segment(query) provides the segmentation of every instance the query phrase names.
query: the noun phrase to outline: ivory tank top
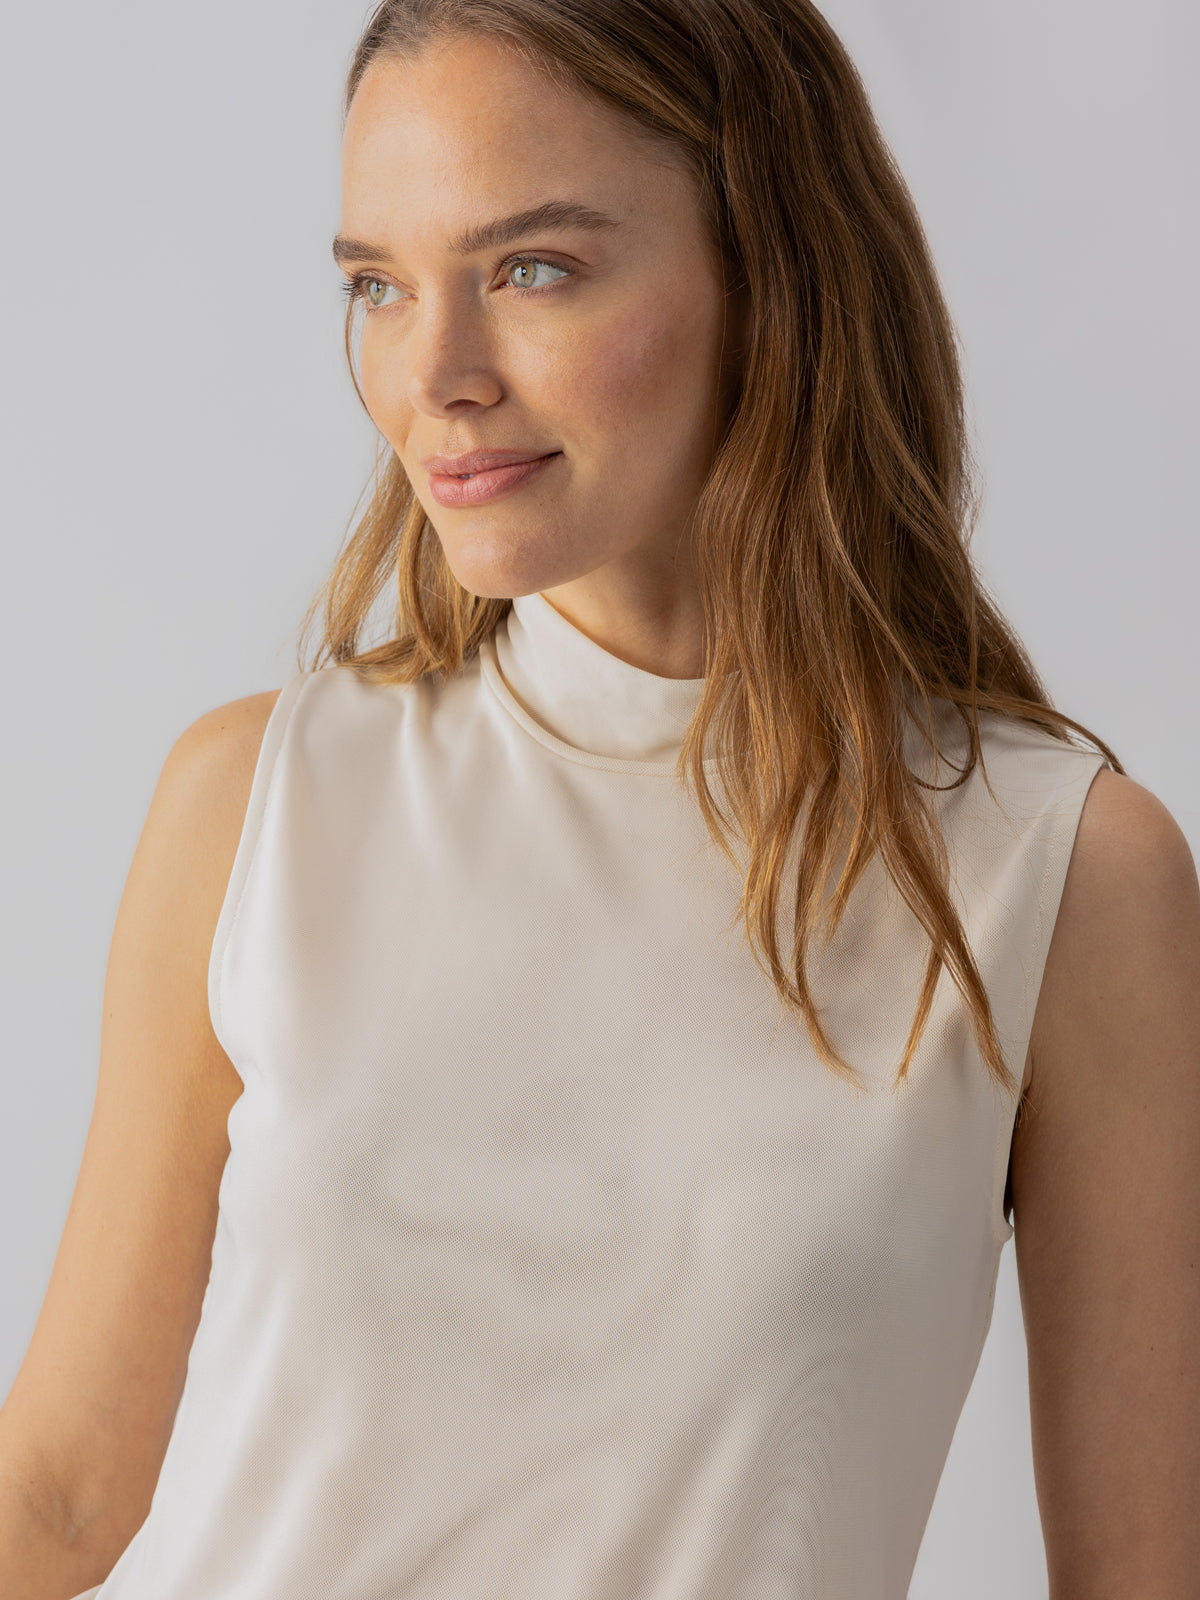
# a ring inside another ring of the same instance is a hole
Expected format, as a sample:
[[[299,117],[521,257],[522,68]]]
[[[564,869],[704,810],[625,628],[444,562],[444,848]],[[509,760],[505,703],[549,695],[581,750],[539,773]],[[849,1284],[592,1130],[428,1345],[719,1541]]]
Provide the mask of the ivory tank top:
[[[736,917],[739,886],[673,767],[704,680],[667,680],[622,662],[535,595],[522,597],[473,661],[445,683],[366,685],[344,666],[294,675],[270,715],[210,959],[212,1025],[245,1084],[232,1110],[209,1279],[180,1402],[149,1514],[107,1579],[78,1600],[902,1600],[991,1316],[999,1256],[1013,1231],[1003,1207],[1016,1100],[988,1079],[962,999],[946,972],[906,1086],[891,1089],[916,1005],[928,939],[876,860],[858,887],[835,940],[811,955],[814,993],[833,1041],[861,1077],[861,1090],[829,1071],[754,959]],[[946,833],[954,892],[1017,1083],[1081,808],[1102,758],[1022,724],[984,715],[984,775],[931,795]],[[912,723],[904,755],[930,782],[953,783],[965,744],[957,717],[939,701],[941,763]]]

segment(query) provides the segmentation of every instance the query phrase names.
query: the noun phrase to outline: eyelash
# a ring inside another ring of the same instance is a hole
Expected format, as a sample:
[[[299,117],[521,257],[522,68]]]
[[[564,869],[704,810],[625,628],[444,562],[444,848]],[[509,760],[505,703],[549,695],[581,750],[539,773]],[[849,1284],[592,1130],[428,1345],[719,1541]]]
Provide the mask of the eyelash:
[[[365,271],[357,274],[341,285],[342,292],[350,302],[362,299],[368,313],[381,311],[387,308],[371,306],[363,294],[364,287],[368,282],[387,283],[373,272]],[[538,265],[547,265],[570,276],[574,276],[574,271],[559,262],[525,253],[511,256],[499,264],[497,271],[507,271],[517,264],[528,263]],[[507,285],[511,292],[519,296],[534,296],[544,293],[566,279],[558,279],[553,283],[534,288],[524,288],[517,286]]]

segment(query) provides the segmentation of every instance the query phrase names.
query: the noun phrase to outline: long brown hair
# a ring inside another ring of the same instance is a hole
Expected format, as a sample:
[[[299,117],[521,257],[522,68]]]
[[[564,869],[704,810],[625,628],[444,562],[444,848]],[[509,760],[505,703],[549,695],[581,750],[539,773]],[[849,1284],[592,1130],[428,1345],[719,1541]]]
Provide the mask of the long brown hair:
[[[738,395],[695,509],[693,526],[706,620],[706,685],[680,752],[677,776],[692,788],[714,842],[745,879],[739,911],[755,959],[808,1030],[824,1063],[859,1088],[858,1076],[827,1037],[809,988],[805,956],[822,921],[830,938],[875,851],[931,940],[922,989],[894,1088],[906,1078],[945,965],[969,1007],[987,1072],[1011,1094],[1018,1089],[996,1035],[990,1002],[950,893],[943,830],[902,755],[905,719],[920,700],[935,749],[933,698],[950,703],[968,733],[963,783],[983,760],[979,711],[1027,721],[1069,745],[1081,733],[1122,773],[1114,752],[1085,727],[1054,709],[1026,650],[982,585],[968,552],[978,512],[957,336],[914,202],[879,129],[860,76],[829,24],[808,0],[384,0],[368,20],[346,81],[346,111],[368,65],[379,56],[412,58],[427,44],[471,30],[498,38],[552,78],[607,103],[679,152],[697,178],[712,237],[735,282],[748,286],[752,317]],[[364,514],[305,618],[304,631],[323,604],[324,639],[312,665],[348,664],[364,678],[403,684],[459,670],[508,612],[511,600],[473,596],[457,582],[397,456],[388,450]],[[394,636],[374,648],[359,648],[367,616],[388,582],[397,585]],[[784,869],[806,804],[795,867],[791,950],[784,961],[777,926]],[[724,807],[713,794],[702,761],[715,747]],[[826,886],[838,861],[844,863],[823,919]]]

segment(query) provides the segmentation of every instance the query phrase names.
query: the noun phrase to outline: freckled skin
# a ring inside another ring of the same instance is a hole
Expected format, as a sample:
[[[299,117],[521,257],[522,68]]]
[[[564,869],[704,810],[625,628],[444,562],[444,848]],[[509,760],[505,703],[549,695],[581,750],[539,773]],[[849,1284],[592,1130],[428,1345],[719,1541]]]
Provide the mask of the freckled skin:
[[[721,361],[736,361],[748,312],[741,294],[726,301],[719,258],[704,229],[695,181],[673,154],[588,97],[554,86],[496,40],[459,35],[411,61],[377,60],[366,73],[350,109],[344,143],[342,233],[383,246],[391,259],[355,264],[351,271],[378,268],[388,304],[363,316],[361,383],[370,415],[403,464],[459,581],[474,594],[509,597],[541,591],[566,618],[620,657],[665,676],[689,677],[702,672],[703,623],[689,537],[689,519],[715,447]],[[447,509],[434,501],[420,457],[478,446],[563,451],[562,457],[529,486],[480,507]],[[551,199],[579,200],[623,224],[599,234],[575,228],[546,230],[468,257],[452,253],[448,240],[462,229]],[[550,263],[521,274],[504,257],[537,258],[544,249]],[[556,286],[525,297],[513,291],[528,284]]]

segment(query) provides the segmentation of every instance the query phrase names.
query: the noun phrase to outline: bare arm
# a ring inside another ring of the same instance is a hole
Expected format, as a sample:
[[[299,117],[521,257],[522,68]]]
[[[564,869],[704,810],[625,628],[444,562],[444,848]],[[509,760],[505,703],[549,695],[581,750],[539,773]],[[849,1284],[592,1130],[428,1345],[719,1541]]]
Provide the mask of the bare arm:
[[[229,1149],[226,1122],[242,1083],[212,1032],[207,1003],[207,968],[212,939],[238,841],[262,735],[277,691],[235,701],[200,718],[180,736],[164,764],[128,876],[115,925],[106,973],[97,1092],[81,1167],[46,1294],[27,1353],[0,1414],[0,1564],[5,1594],[28,1600],[67,1600],[104,1578],[145,1518],[176,1413],[211,1262],[219,1183]]]
[[[1028,1352],[1035,1479],[1047,1557],[1051,1600],[1195,1600],[1200,1572],[1200,887],[1187,839],[1162,803],[1131,779],[1101,769],[1085,803],[1045,971],[1033,1029],[1031,1115],[1014,1139],[1012,1168],[1016,1257]]]

